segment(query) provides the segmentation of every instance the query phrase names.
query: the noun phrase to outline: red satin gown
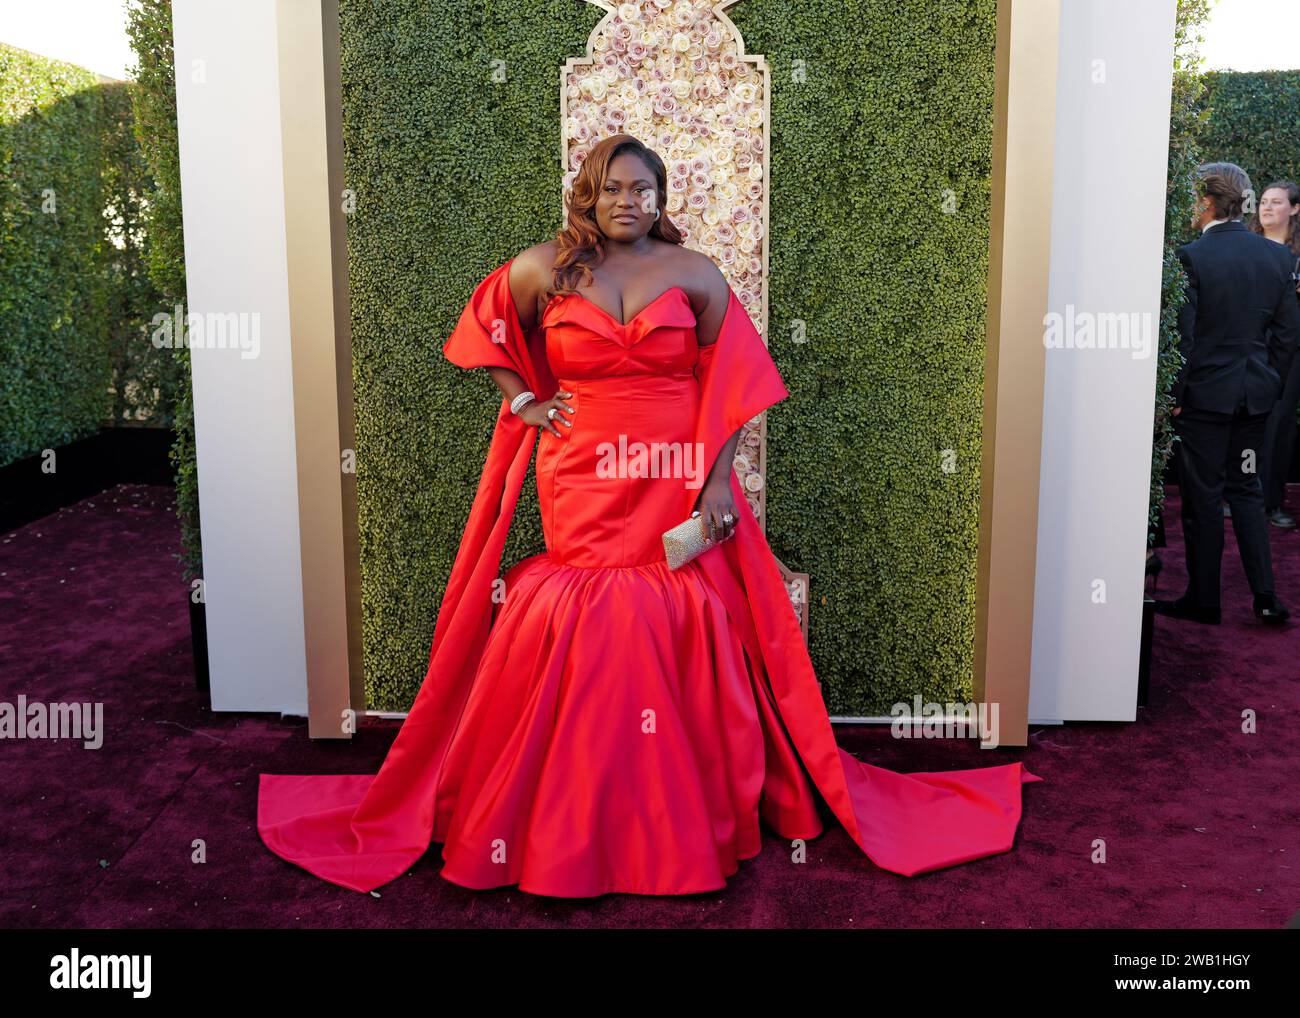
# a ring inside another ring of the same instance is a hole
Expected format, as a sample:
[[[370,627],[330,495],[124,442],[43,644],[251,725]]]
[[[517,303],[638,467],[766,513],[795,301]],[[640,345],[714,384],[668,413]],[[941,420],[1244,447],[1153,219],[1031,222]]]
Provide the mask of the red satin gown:
[[[730,479],[739,516],[736,536],[674,572],[665,563],[662,532],[687,517],[722,444],[748,419],[789,393],[734,292],[716,343],[699,346],[687,293],[674,286],[624,324],[579,293],[553,298],[538,328],[523,333],[509,293],[507,261],[480,284],[443,351],[461,367],[500,365],[517,369],[540,398],[571,391],[572,425],[558,437],[523,425],[503,400],[483,476],[439,613],[427,677],[378,775],[260,775],[258,830],[271,851],[333,883],[363,892],[394,879],[439,841],[445,879],[476,890],[512,884],[538,896],[583,897],[612,892],[665,895],[715,890],[761,849],[760,819],[787,840],[821,834],[814,785],[851,837],[878,866],[909,876],[1008,851],[1020,819],[1022,782],[1040,780],[1017,763],[962,771],[898,774],[860,761],[837,747],[797,620],[774,559],[733,473]],[[502,546],[535,441],[537,491],[547,551],[517,562],[496,584]],[[680,459],[619,457],[638,443]]]

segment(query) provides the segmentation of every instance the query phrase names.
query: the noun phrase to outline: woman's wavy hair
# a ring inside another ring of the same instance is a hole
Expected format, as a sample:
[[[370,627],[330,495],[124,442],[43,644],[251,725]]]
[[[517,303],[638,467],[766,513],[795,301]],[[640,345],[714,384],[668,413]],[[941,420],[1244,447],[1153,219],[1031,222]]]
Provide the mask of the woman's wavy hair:
[[[666,211],[667,199],[667,180],[665,164],[658,155],[630,134],[616,134],[602,140],[592,147],[581,164],[569,194],[566,198],[567,224],[556,235],[557,253],[552,272],[552,285],[545,295],[549,298],[561,294],[574,292],[580,279],[589,285],[592,281],[591,269],[601,263],[605,257],[604,236],[596,223],[594,209],[608,173],[609,164],[619,155],[628,152],[638,156],[652,171],[656,186],[656,207],[661,213],[648,231],[650,236],[672,244],[684,244],[683,235],[671,222]]]
[[[1300,258],[1300,212],[1290,215],[1286,238],[1286,243],[1292,255]],[[1300,185],[1288,180],[1278,180],[1269,183],[1260,193],[1261,199],[1266,191],[1274,188],[1284,190],[1287,196],[1288,205],[1293,206],[1300,204]],[[1259,221],[1258,210],[1251,216],[1248,226],[1255,233],[1263,235],[1265,231]]]

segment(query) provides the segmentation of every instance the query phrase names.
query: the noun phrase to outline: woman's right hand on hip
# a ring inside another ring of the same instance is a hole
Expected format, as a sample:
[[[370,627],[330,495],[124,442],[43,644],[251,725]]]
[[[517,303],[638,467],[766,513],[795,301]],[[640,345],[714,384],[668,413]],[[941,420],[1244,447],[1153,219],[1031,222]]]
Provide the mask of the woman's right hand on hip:
[[[576,412],[564,400],[572,397],[572,393],[560,391],[550,399],[542,401],[532,400],[520,411],[519,416],[527,425],[539,427],[549,431],[558,437],[562,434],[556,426],[557,420],[572,428],[572,421],[564,414]],[[553,408],[555,413],[550,413]]]

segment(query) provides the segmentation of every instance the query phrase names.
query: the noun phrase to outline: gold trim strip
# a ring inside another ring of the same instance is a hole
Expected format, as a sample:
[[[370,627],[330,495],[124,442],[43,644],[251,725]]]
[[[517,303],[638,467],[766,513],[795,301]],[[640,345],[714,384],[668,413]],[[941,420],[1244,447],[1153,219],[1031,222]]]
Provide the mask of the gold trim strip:
[[[975,700],[999,704],[1001,745],[1027,744],[1045,366],[1043,319],[1048,303],[1051,223],[1052,189],[1060,15],[1060,0],[999,0],[997,11],[996,85],[988,297],[974,679]]]
[[[338,0],[277,0],[277,15],[286,245],[306,658],[309,735],[314,738],[348,738],[353,729],[340,723],[347,708],[365,709],[361,632],[361,606],[355,456],[344,457],[355,450],[354,415],[345,218],[343,211],[343,163]]]

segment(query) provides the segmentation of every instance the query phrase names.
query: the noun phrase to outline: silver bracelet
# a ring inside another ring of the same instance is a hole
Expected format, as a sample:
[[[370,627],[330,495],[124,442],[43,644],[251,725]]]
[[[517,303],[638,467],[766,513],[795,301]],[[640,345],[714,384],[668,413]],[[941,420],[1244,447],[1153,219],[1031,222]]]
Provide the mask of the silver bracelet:
[[[525,390],[512,399],[510,406],[511,412],[518,415],[521,409],[530,402],[536,399],[533,392]]]

